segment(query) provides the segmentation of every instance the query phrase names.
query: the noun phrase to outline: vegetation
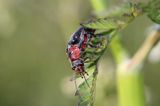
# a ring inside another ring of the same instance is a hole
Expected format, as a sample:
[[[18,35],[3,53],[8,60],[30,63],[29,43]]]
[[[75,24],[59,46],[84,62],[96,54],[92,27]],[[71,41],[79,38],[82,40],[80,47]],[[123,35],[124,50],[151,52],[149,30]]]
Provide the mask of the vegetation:
[[[142,46],[133,57],[134,58],[130,58],[129,55],[119,41],[120,40],[118,32],[122,30],[128,26],[128,24],[134,20],[139,16],[145,14],[152,20],[156,23],[159,24],[160,6],[160,1],[158,0],[153,0],[147,3],[134,2],[130,2],[122,4],[118,9],[113,9],[113,11],[109,11],[105,9],[104,1],[100,0],[92,0],[93,8],[94,8],[96,12],[102,12],[102,16],[97,15],[97,17],[87,22],[81,24],[85,27],[96,29],[98,31],[107,31],[104,35],[108,36],[98,40],[101,40],[101,45],[98,49],[92,50],[91,54],[89,50],[88,52],[87,50],[92,48],[88,48],[85,53],[90,55],[86,55],[92,59],[86,63],[86,67],[87,73],[88,71],[90,75],[87,80],[91,88],[87,87],[87,86],[84,80],[78,87],[76,93],[79,97],[80,101],[79,105],[82,104],[82,105],[93,106],[94,103],[97,74],[98,74],[97,65],[98,61],[103,54],[104,52],[107,48],[109,43],[112,43],[110,47],[113,55],[117,64],[117,82],[119,101],[119,106],[144,106],[146,105],[145,100],[144,90],[143,77],[141,73],[141,66],[145,57],[146,57],[148,53],[155,45],[160,39],[160,36],[159,29],[154,29],[152,33],[148,37]]]

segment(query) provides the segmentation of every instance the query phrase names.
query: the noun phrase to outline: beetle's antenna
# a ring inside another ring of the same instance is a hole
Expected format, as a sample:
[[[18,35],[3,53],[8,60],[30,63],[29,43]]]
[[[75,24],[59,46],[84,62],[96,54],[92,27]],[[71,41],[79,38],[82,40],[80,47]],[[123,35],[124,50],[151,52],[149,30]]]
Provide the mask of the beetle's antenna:
[[[75,95],[79,95],[80,96],[80,94],[79,94],[78,86],[77,86],[76,78],[74,79],[74,84],[75,84],[76,92]],[[80,97],[80,98],[82,98]],[[75,77],[75,76],[74,76]]]
[[[78,104],[78,106],[80,106],[80,105],[82,98],[79,91],[76,80],[76,77],[74,80],[75,87],[76,89],[75,96],[78,96],[80,98]]]
[[[86,83],[89,88],[90,88],[89,84],[84,74],[84,73],[81,74],[85,80]]]

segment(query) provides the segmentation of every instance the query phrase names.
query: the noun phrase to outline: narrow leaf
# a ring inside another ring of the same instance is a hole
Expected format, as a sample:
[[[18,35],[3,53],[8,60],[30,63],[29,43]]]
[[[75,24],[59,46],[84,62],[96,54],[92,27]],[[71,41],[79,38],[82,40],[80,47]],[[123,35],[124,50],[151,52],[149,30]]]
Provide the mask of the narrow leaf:
[[[114,9],[107,14],[100,18],[92,20],[88,22],[81,24],[86,27],[95,29],[108,30],[117,30],[122,29],[130,23],[128,22],[130,22],[137,16],[142,13],[142,10],[140,8],[140,4],[128,3],[125,4],[118,8],[119,7],[115,8],[112,8]],[[106,11],[108,11],[107,9]],[[103,14],[105,14],[104,12]]]
[[[98,73],[97,67],[97,63],[100,58],[103,54],[107,47],[107,40],[104,36],[98,39],[100,41],[98,42],[99,41],[94,41],[94,40],[98,40],[96,39],[93,40],[94,44],[95,43],[94,45],[96,45],[100,43],[102,44],[97,48],[86,48],[88,49],[92,49],[95,51],[89,52],[86,50],[84,54],[84,57],[86,57],[86,56],[91,59],[89,61],[85,63],[86,70],[89,75],[87,79],[86,77],[86,82],[85,79],[80,79],[83,80],[82,83],[79,84],[76,92],[76,96],[78,96],[80,101],[79,100],[79,105],[84,106],[93,106],[95,96],[96,82],[97,77]]]

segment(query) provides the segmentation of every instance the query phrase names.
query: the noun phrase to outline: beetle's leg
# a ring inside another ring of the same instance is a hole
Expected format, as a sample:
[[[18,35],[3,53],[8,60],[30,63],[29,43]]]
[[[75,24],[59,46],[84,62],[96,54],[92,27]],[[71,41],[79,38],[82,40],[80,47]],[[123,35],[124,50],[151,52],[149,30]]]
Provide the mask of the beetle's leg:
[[[89,48],[97,48],[97,45],[95,45],[90,42],[88,45]]]
[[[88,45],[89,48],[95,48],[95,49],[100,47],[101,43],[101,42],[96,43],[98,44],[93,44],[91,41]]]
[[[89,74],[85,71],[84,71],[87,76],[89,76]]]
[[[88,57],[85,57],[84,60],[84,62],[90,61],[92,59]]]
[[[79,73],[82,79],[83,79],[83,76],[81,72]]]
[[[82,56],[83,58],[84,63],[87,63],[91,61],[93,57],[95,49],[90,48],[88,48],[93,50],[88,51],[88,50],[84,52]]]
[[[86,83],[89,88],[90,88],[89,84],[83,72],[81,74],[85,80]]]

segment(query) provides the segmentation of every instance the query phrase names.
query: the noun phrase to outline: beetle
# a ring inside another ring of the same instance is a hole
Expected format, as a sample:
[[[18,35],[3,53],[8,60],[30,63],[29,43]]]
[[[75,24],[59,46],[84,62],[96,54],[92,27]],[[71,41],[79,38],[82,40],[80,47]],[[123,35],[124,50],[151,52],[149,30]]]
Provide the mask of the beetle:
[[[85,79],[84,74],[88,74],[87,75],[89,74],[85,71],[84,64],[84,57],[83,59],[82,54],[85,50],[85,49],[87,46],[92,37],[94,37],[95,29],[86,28],[82,26],[79,28],[78,29],[78,30],[72,34],[67,46],[66,52],[71,63],[71,64],[72,69],[77,73],[75,74],[80,74],[82,78],[84,77]]]

